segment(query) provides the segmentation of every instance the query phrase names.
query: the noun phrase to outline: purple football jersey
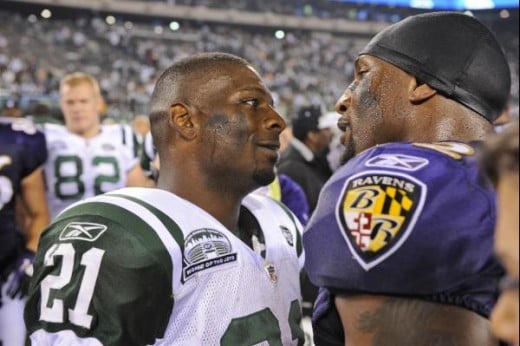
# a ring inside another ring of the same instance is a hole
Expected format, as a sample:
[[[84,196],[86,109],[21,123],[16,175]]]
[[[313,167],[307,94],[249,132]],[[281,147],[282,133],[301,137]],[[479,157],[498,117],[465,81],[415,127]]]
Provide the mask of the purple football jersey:
[[[21,181],[44,163],[47,157],[46,145],[44,136],[41,132],[37,131],[31,123],[24,119],[20,119],[0,118],[0,260],[12,253],[18,244],[20,238],[17,235],[17,230],[15,216],[15,196],[20,193],[21,185]]]
[[[442,142],[433,144],[392,143],[375,147],[358,155],[338,170],[323,188],[317,207],[304,234],[306,257],[305,267],[311,280],[315,285],[342,292],[410,296],[462,306],[487,317],[498,293],[497,282],[503,271],[493,254],[493,237],[496,213],[494,190],[487,180],[481,176],[474,147],[458,142]]]

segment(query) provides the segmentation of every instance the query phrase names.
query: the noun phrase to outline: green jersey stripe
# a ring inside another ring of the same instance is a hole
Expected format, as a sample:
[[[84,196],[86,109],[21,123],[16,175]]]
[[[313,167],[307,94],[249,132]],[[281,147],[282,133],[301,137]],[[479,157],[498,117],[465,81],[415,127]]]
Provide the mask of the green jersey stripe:
[[[112,193],[108,196],[120,197],[131,201],[142,206],[147,209],[155,215],[163,224],[167,230],[168,230],[179,246],[181,250],[181,253],[184,253],[184,235],[177,223],[171,218],[166,214],[157,208],[152,205],[134,197],[122,194]]]
[[[124,208],[106,201],[93,201],[79,204],[66,210],[57,217],[54,223],[65,221],[69,218],[88,217],[97,216],[104,220],[110,214],[110,220],[119,224],[123,229],[132,231],[132,234],[138,237],[146,247],[165,250],[155,254],[159,256],[158,262],[166,265],[165,271],[171,278],[173,265],[172,259],[162,240],[151,225],[140,217]]]

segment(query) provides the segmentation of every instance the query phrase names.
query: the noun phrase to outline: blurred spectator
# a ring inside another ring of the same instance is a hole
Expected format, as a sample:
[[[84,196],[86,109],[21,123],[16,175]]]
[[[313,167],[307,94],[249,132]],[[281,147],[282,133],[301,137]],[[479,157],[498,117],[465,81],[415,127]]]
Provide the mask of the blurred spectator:
[[[519,224],[519,124],[516,120],[511,126],[488,142],[483,159],[483,164],[497,187],[497,193],[498,211],[495,238],[495,251],[505,267],[507,276],[501,282],[501,295],[498,302],[495,306],[491,316],[492,328],[496,336],[514,345],[518,345],[520,341],[519,334]]]
[[[4,101],[5,102],[1,110],[1,114],[0,115],[3,116],[11,118],[18,118],[23,117],[23,113],[21,107],[20,109],[19,101],[17,97],[11,97]]]
[[[138,136],[140,143],[143,143],[144,139],[146,135],[150,130],[150,124],[149,119],[147,115],[139,115],[135,116],[131,123],[132,127],[134,131]]]
[[[326,156],[329,151],[329,146],[333,135],[332,128],[336,126],[336,121],[324,114],[320,106],[315,105],[302,107],[292,120],[292,128],[293,136],[287,149],[282,154],[278,166],[278,172],[286,174],[302,187],[307,197],[311,215],[317,203],[319,193],[323,185],[332,174]]]

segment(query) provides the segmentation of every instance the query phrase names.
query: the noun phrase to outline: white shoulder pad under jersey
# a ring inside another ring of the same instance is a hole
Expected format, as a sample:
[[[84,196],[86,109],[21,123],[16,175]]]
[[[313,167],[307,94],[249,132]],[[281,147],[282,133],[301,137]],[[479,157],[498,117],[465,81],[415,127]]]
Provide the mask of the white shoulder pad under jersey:
[[[99,134],[92,138],[86,139],[68,131],[65,126],[54,124],[44,124],[42,128],[45,133],[49,155],[45,167],[45,174],[47,182],[47,197],[52,219],[66,207],[79,200],[127,186],[127,172],[138,163],[138,144],[130,127],[126,125],[103,125]]]
[[[158,189],[126,188],[81,202],[65,210],[43,235],[35,262],[35,270],[25,317],[33,345],[52,344],[60,339],[64,344],[117,345],[303,345],[303,334],[300,328],[301,302],[299,275],[303,260],[300,223],[288,210],[268,197],[251,195],[244,198],[243,205],[258,221],[265,241],[260,244],[262,255],[249,247],[208,213],[191,203],[170,193]]]

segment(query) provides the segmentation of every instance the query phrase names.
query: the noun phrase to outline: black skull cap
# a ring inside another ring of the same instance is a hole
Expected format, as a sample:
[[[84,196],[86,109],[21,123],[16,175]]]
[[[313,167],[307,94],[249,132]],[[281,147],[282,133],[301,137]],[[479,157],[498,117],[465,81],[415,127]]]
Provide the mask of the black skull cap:
[[[446,96],[470,108],[491,122],[498,118],[507,105],[511,84],[509,65],[502,49],[495,36],[485,25],[475,18],[465,14],[453,12],[433,12],[409,17],[386,28],[373,37],[360,54],[374,56],[386,61],[415,76],[419,81],[424,82]]]

